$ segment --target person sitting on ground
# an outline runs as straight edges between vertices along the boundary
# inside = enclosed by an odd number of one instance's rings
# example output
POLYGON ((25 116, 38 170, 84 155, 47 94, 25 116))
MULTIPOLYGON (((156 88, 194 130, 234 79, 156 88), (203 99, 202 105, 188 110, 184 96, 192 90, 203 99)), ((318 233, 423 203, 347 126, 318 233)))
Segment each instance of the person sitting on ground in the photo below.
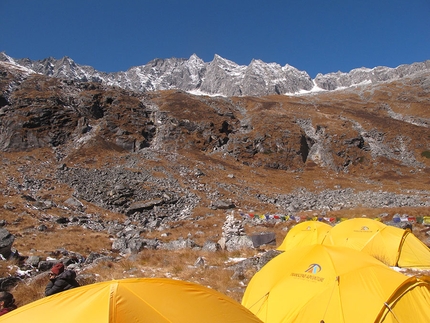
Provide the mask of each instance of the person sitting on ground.
POLYGON ((17 307, 15 304, 15 300, 12 294, 6 291, 0 291, 0 316, 1 316, 17 308, 17 307))
POLYGON ((45 289, 45 296, 49 296, 54 294, 80 286, 76 279, 76 272, 72 270, 65 270, 63 263, 60 262, 54 265, 51 269, 49 276, 50 281, 48 283, 45 289))

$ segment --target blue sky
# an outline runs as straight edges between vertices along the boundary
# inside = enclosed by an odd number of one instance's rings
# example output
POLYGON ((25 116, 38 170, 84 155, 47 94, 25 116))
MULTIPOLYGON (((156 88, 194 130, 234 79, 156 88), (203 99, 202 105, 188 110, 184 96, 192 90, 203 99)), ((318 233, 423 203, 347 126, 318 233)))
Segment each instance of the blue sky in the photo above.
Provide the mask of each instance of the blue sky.
POLYGON ((347 72, 354 68, 382 66, 394 67, 430 59, 430 0, 295 0, 245 0, 241 1, 231 0, 194 1, 188 0, 72 0, 0 0, 0 50, 14 58, 42 59, 51 56, 57 58, 68 56, 79 64, 92 66, 98 70, 106 72, 124 71, 133 66, 143 65, 156 58, 189 58, 194 52, 206 62, 210 62, 216 54, 242 65, 248 65, 253 58, 282 65, 288 64, 307 72, 313 77, 318 73, 347 72))

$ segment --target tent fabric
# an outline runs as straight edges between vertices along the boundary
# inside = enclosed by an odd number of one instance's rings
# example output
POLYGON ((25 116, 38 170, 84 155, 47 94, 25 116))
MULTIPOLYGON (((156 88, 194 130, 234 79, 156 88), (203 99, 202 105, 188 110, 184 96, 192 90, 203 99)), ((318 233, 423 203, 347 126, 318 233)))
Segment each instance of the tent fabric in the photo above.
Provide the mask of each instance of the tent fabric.
POLYGON ((11 323, 25 322, 40 323, 45 322, 80 323, 164 323, 168 322, 183 323, 203 322, 214 323, 224 322, 233 323, 245 322, 254 323, 262 323, 257 317, 239 303, 217 291, 192 283, 164 278, 133 278, 131 279, 115 280, 83 286, 47 297, 21 307, 0 317, 0 322, 11 323))
POLYGON ((414 277, 408 277, 394 270, 367 254, 350 248, 315 244, 288 250, 269 261, 261 270, 254 275, 246 289, 241 303, 266 323, 313 322, 360 323, 374 322, 383 323, 394 322, 392 313, 385 313, 385 303, 391 304, 392 310, 397 316, 412 315, 414 323, 430 323, 430 283, 414 277))
POLYGON ((389 266, 407 268, 411 268, 430 269, 430 249, 420 240, 408 230, 404 230, 396 227, 387 225, 381 222, 366 218, 354 218, 340 223, 333 227, 327 235, 322 244, 327 245, 343 246, 365 252, 381 261, 389 266))
POLYGON ((366 218, 353 218, 340 222, 333 227, 327 235, 323 243, 323 244, 330 245, 343 246, 358 250, 362 250, 366 244, 374 238, 386 225, 382 222, 366 218))
POLYGON ((430 249, 420 240, 412 233, 407 230, 403 230, 404 232, 404 236, 399 253, 398 259, 397 266, 404 268, 409 268, 411 267, 423 269, 430 269, 430 249))
POLYGON ((325 237, 327 233, 331 230, 332 226, 326 223, 319 221, 306 221, 298 224, 291 228, 285 237, 283 241, 277 250, 282 251, 288 250, 296 247, 314 244, 321 244, 325 237))
POLYGON ((411 281, 410 284, 403 286, 394 294, 381 311, 377 318, 376 322, 392 323, 407 322, 424 322, 429 320, 429 297, 428 288, 426 285, 430 284, 430 276, 426 276, 419 279, 411 281), (397 297, 401 297, 401 302, 396 301, 397 297), (412 292, 408 291, 412 290, 412 292))

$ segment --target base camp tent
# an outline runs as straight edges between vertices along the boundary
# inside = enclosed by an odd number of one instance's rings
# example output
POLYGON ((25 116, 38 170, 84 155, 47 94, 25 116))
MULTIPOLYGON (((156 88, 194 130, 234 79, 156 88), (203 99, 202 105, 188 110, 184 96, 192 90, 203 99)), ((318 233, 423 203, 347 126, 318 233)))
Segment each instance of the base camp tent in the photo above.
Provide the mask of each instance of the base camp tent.
POLYGON ((326 223, 319 221, 306 221, 298 224, 292 227, 277 250, 283 251, 297 247, 302 246, 314 244, 321 244, 327 234, 331 229, 333 227, 326 223))
POLYGON ((362 252, 344 247, 326 246, 316 244, 287 250, 270 261, 254 275, 244 293, 242 304, 253 312, 265 323, 311 322, 342 323, 403 323, 430 323, 430 277, 409 277, 392 269, 376 259, 362 252))
POLYGON ((211 322, 215 323, 226 322, 237 323, 241 322, 262 323, 259 319, 239 303, 218 292, 208 288, 192 283, 168 279, 137 278, 133 279, 116 280, 83 286, 44 298, 19 308, 0 317, 0 322, 11 323, 22 323, 26 322, 39 323, 53 322, 72 323, 162 323, 172 322, 193 323, 211 322))
POLYGON ((365 252, 383 262, 389 266, 395 266, 405 268, 411 268, 430 269, 430 249, 413 234, 408 230, 401 229, 393 226, 386 225, 378 221, 366 218, 355 218, 341 222, 332 228, 322 244, 327 245, 344 246, 365 252))

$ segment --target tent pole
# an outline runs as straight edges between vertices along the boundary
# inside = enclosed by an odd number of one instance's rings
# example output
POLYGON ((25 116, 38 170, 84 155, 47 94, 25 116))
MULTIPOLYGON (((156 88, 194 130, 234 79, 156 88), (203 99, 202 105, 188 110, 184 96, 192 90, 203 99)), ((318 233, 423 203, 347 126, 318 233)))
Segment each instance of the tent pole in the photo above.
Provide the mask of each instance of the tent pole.
POLYGON ((400 322, 393 311, 392 310, 388 303, 384 302, 384 304, 387 308, 389 311, 393 316, 396 321, 397 322, 401 323, 400 322))
MULTIPOLYGON (((324 323, 324 319, 328 309, 329 304, 330 304, 333 293, 336 286, 334 283, 333 286, 330 296, 330 297, 328 301, 326 309, 324 313, 323 318, 320 323, 324 323)), ((335 282, 337 282, 337 285, 339 285, 340 278, 341 277, 337 276, 336 275, 335 282)))

